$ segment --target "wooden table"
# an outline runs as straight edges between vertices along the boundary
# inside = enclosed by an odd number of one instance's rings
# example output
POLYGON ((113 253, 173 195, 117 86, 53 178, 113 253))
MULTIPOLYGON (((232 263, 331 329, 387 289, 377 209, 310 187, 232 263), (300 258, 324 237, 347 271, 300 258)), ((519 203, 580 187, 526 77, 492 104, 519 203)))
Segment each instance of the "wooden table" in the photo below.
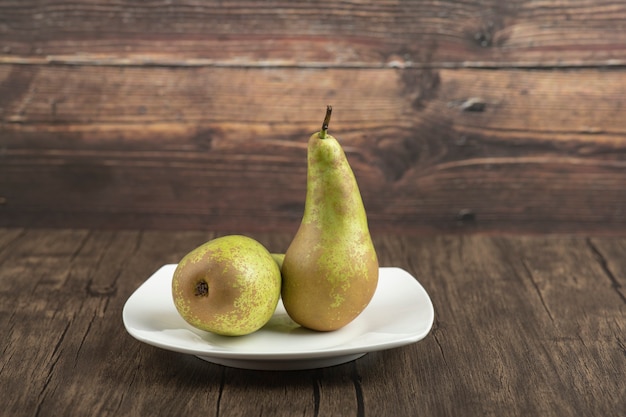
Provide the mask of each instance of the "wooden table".
MULTIPOLYGON (((127 231, 0 228, 0 392, 0 414, 14 416, 156 416, 421 416, 540 416, 563 415, 592 416, 623 416, 626 408, 626 238, 582 236, 375 235, 375 243, 383 266, 399 266, 411 272, 426 288, 435 306, 435 325, 423 341, 396 349, 370 353, 354 362, 322 369, 286 372, 241 370, 207 363, 191 356, 153 347, 135 340, 124 330, 121 315, 126 300, 142 282, 163 264, 177 262, 187 251, 217 234, 207 232, 127 231)), ((250 234, 273 251, 283 251, 290 241, 290 234, 250 234)))

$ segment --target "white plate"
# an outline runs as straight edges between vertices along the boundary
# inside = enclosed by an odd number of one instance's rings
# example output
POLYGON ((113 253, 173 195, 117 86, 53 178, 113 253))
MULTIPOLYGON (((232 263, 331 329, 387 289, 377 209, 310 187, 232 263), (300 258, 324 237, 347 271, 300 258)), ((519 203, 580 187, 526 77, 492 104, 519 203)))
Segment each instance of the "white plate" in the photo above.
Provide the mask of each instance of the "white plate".
POLYGON ((403 269, 390 267, 380 268, 378 287, 370 304, 356 319, 341 329, 330 332, 317 332, 302 328, 291 320, 280 301, 274 315, 264 327, 250 335, 234 337, 221 336, 197 329, 186 323, 178 313, 173 303, 171 292, 171 281, 176 265, 170 264, 162 267, 143 283, 128 299, 123 310, 123 322, 129 334, 138 340, 157 347, 193 355, 210 362, 238 368, 268 370, 287 370, 319 368, 344 363, 358 358, 369 352, 393 348, 419 341, 429 333, 434 319, 434 312, 431 300, 423 287, 413 276, 403 269))

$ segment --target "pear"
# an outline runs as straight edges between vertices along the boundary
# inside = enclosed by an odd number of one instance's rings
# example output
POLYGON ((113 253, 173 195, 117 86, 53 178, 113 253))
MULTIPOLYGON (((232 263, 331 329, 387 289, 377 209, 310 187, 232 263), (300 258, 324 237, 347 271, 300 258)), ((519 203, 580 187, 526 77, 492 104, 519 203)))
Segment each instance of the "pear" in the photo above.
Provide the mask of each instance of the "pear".
POLYGON ((376 252, 369 231, 366 213, 355 177, 341 146, 335 138, 327 133, 332 107, 328 106, 322 129, 309 138, 307 153, 307 187, 304 214, 300 225, 285 254, 281 270, 282 276, 282 300, 285 308, 292 320, 304 327, 320 331, 330 331, 338 329, 353 321, 368 305, 377 287, 379 268, 376 252))
POLYGON ((275 310, 280 297, 281 285, 281 276, 279 266, 270 253, 262 244, 252 238, 240 235, 230 235, 214 239, 196 248, 183 257, 175 269, 172 280, 172 295, 176 309, 185 321, 199 329, 226 336, 239 336, 249 334, 259 329, 269 321, 275 310))
POLYGON ((283 267, 282 266, 284 260, 285 254, 281 253, 271 253, 271 255, 274 260, 277 264, 279 268, 279 269, 283 267))

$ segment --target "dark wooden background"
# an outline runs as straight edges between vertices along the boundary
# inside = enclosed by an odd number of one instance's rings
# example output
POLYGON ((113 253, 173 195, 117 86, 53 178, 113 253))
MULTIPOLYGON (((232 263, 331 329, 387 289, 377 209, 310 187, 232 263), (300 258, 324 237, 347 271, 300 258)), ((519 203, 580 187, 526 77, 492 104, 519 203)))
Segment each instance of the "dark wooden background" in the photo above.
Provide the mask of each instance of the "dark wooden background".
POLYGON ((293 232, 300 220, 304 203, 307 137, 320 126, 327 103, 335 108, 330 132, 341 140, 357 176, 374 232, 581 232, 610 233, 626 231, 626 121, 623 105, 626 94, 626 3, 611 0, 541 1, 509 0, 345 2, 276 1, 204 1, 0 0, 0 227, 65 227, 275 231, 293 232))

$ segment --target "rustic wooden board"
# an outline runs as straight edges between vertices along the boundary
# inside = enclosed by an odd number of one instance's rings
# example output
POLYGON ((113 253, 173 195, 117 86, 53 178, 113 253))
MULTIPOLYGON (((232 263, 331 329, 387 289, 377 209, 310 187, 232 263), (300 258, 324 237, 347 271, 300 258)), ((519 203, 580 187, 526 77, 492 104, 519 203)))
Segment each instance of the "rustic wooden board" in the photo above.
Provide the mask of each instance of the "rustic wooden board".
MULTIPOLYGON (((623 238, 440 236, 423 237, 374 235, 382 266, 401 266, 415 275, 428 291, 435 306, 436 322, 432 332, 420 343, 368 355, 354 362, 330 368, 300 372, 268 372, 239 370, 210 364, 193 357, 148 346, 133 339, 122 329, 121 312, 127 297, 162 264, 178 261, 188 250, 218 234, 210 232, 113 231, 1 229, 0 234, 0 343, 0 388, 0 407, 9 415, 146 415, 231 416, 242 415, 307 416, 330 415, 360 416, 439 415, 588 415, 621 416, 626 406, 622 376, 626 373, 626 325, 623 312, 626 264, 623 255, 626 242, 623 238)), ((280 251, 289 243, 290 234, 251 234, 271 250, 280 251)))
POLYGON ((319 125, 325 105, 335 106, 331 130, 342 140, 361 186, 373 229, 404 232, 477 231, 569 232, 573 231, 624 232, 626 212, 623 103, 626 6, 609 0, 554 1, 376 2, 327 3, 293 2, 107 2, 88 0, 66 2, 25 0, 0 2, 0 226, 28 226, 226 230, 239 227, 294 232, 302 212, 305 181, 305 140, 319 125))
POLYGON ((359 181, 373 229, 411 231, 527 231, 534 232, 584 230, 609 231, 624 230, 626 166, 626 119, 620 116, 626 83, 624 72, 589 69, 558 71, 447 69, 326 69, 166 68, 27 65, 0 65, 1 104, 0 225, 131 227, 178 229, 233 229, 241 225, 259 230, 294 231, 303 210, 306 173, 306 140, 319 126, 327 102, 335 107, 330 131, 341 140, 359 181))
POLYGON ((626 52, 625 5, 611 0, 579 0, 574 3, 551 0, 536 2, 517 0, 502 2, 497 0, 385 2, 356 1, 348 3, 292 1, 247 2, 195 1, 190 0, 149 2, 75 0, 69 2, 24 0, 20 1, 3 1, 0 7, 0 63, 54 63, 99 65, 246 66, 266 66, 427 67, 432 66, 465 67, 536 67, 602 65, 622 66, 626 52))

